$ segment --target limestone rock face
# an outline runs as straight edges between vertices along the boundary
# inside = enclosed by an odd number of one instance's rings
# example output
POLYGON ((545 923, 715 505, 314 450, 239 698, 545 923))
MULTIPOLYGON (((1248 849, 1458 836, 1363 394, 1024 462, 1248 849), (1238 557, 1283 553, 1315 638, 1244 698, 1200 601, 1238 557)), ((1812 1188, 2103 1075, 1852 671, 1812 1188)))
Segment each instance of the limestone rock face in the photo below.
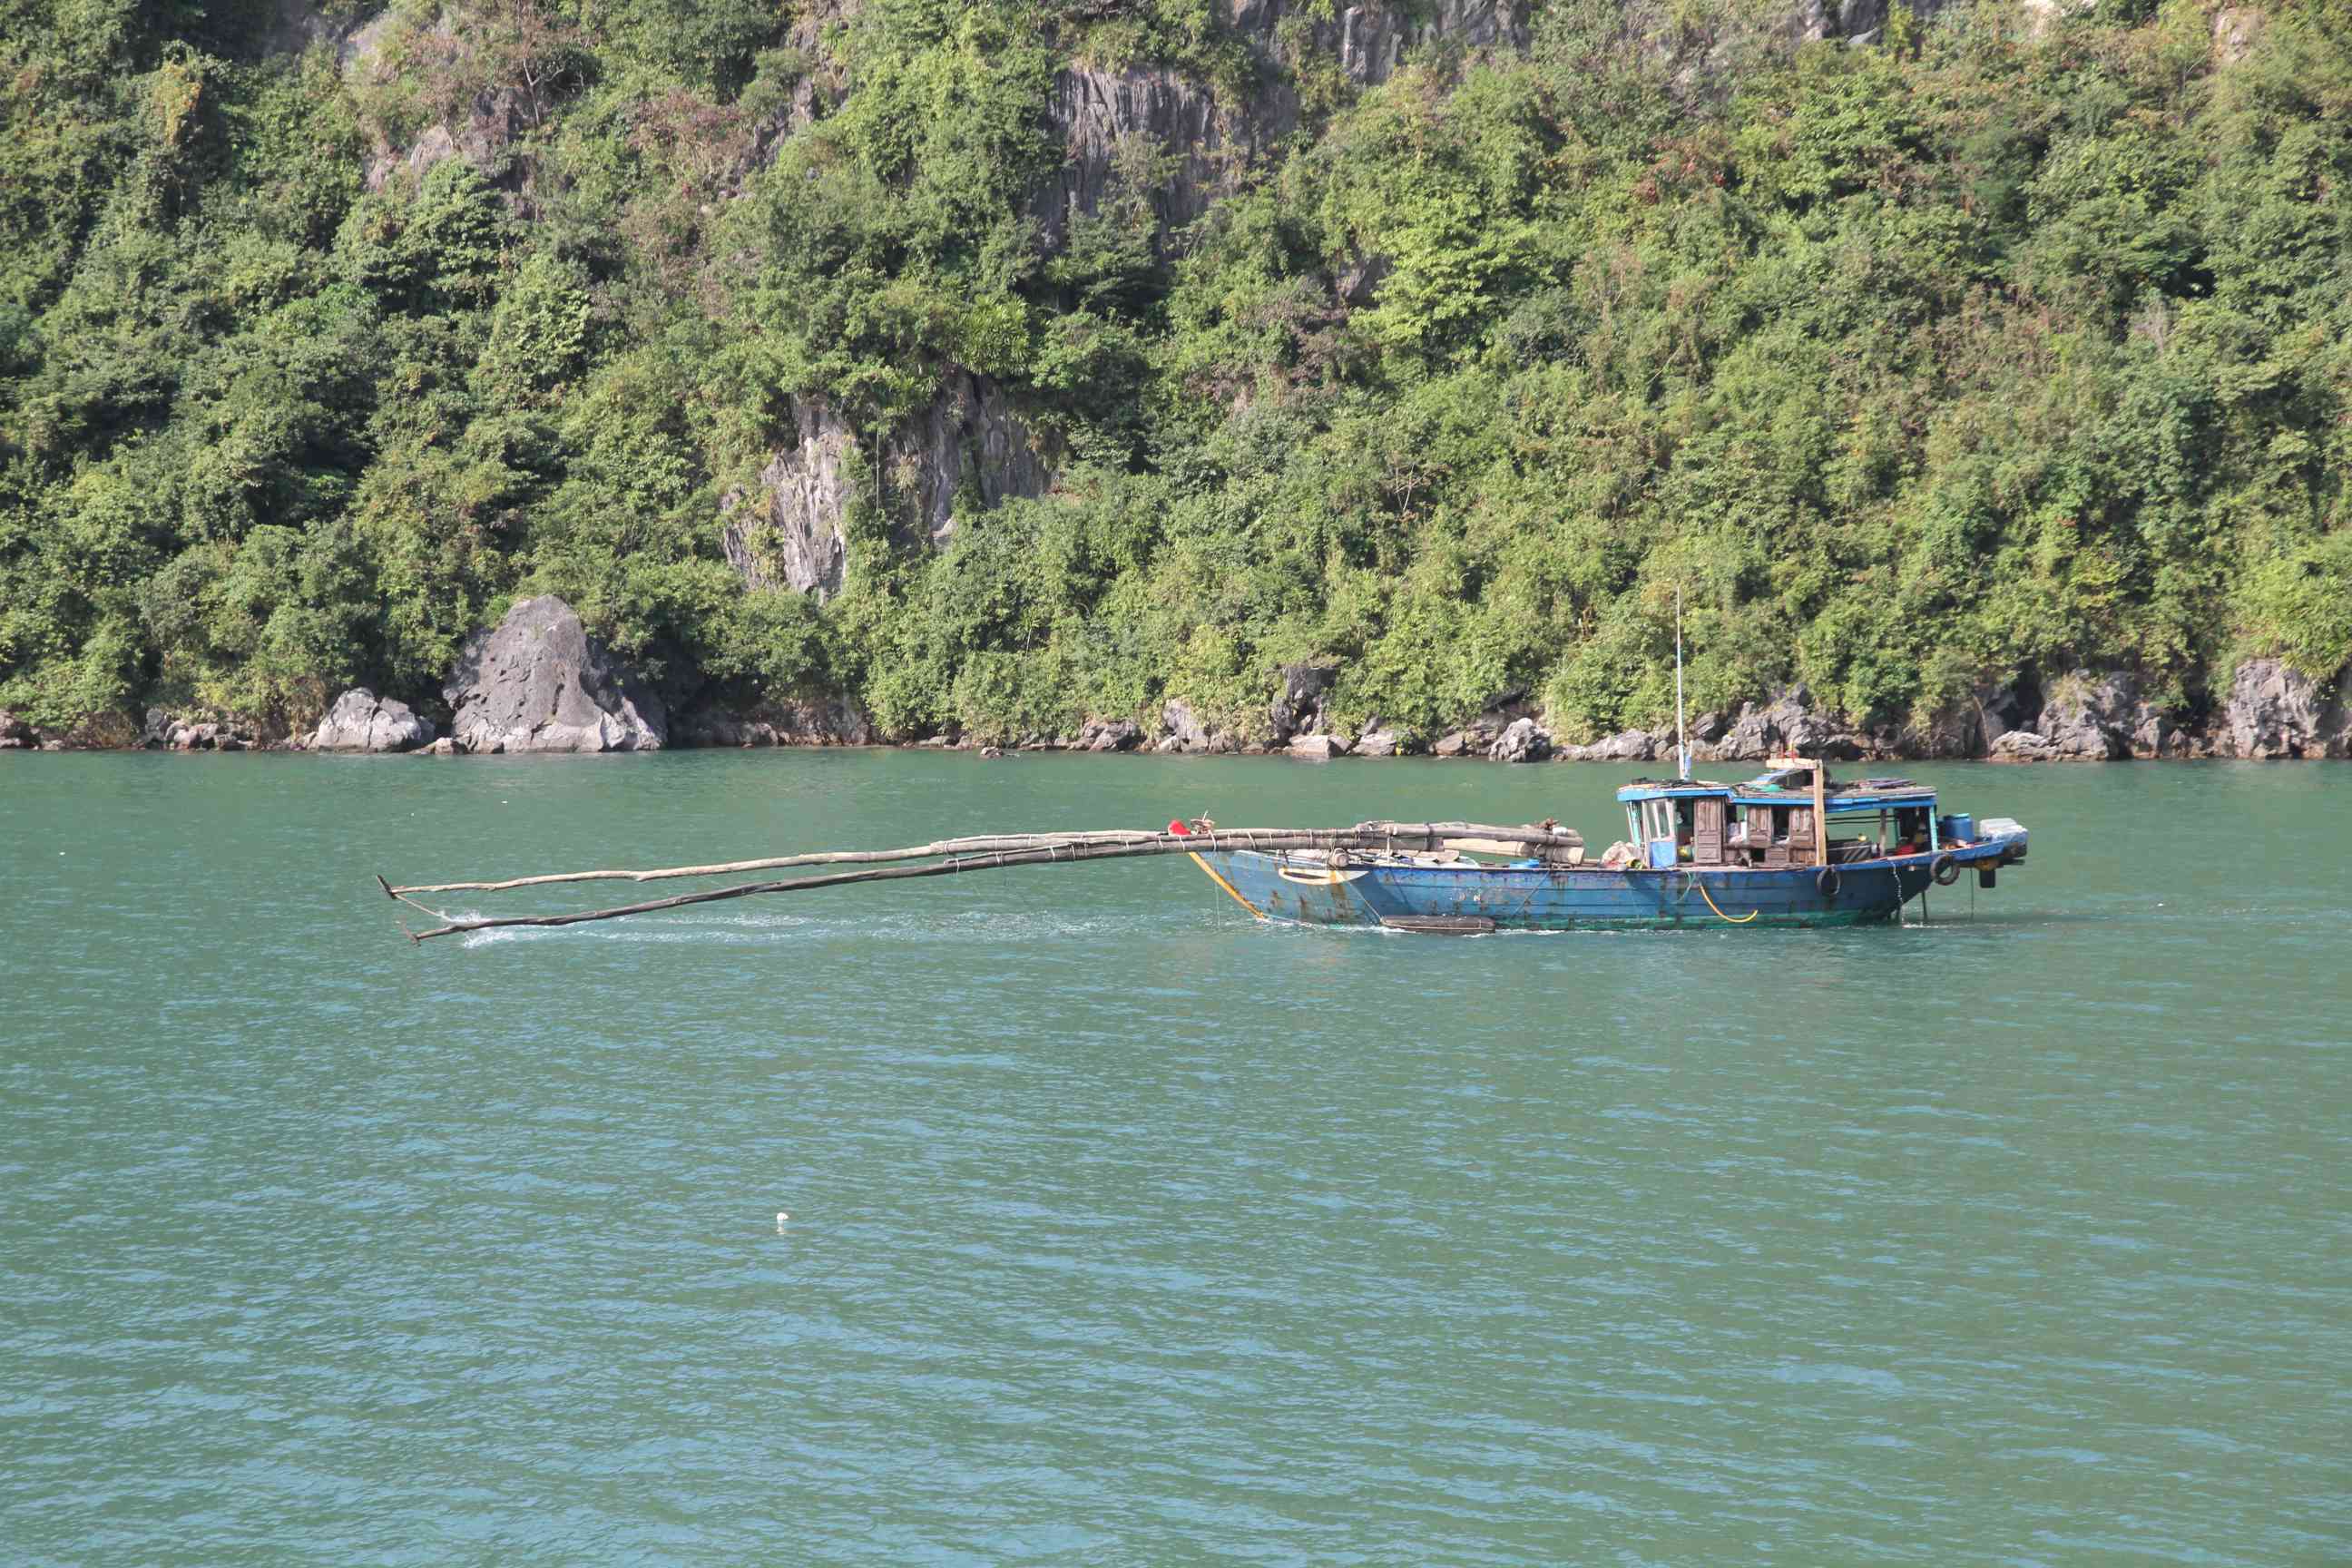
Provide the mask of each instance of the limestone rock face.
POLYGON ((1160 237, 1201 218, 1221 190, 1221 163, 1235 174, 1255 155, 1258 138, 1280 134, 1297 116, 1294 103, 1266 120, 1234 112, 1205 89, 1168 69, 1136 67, 1116 71, 1080 68, 1063 71, 1055 79, 1049 115, 1065 140, 1066 159, 1030 202, 1044 242, 1055 250, 1066 244, 1073 221, 1095 214, 1122 182, 1146 170, 1160 177, 1133 193, 1150 201, 1160 237))
POLYGON ((1990 743, 1989 760, 1999 762, 2026 763, 2060 760, 2057 750, 2048 738, 2032 730, 2012 730, 2000 734, 1990 743))
POLYGON ((939 396, 920 414, 893 430, 860 435, 822 398, 793 399, 795 438, 772 455, 752 496, 732 493, 722 501, 722 550, 751 588, 782 586, 827 598, 842 590, 846 562, 845 519, 854 498, 855 460, 863 439, 871 446, 883 510, 912 541, 943 548, 959 526, 959 497, 987 510, 1010 498, 1041 496, 1053 485, 1052 445, 1023 418, 1003 389, 989 377, 960 370, 950 374, 939 396))
POLYGON ((355 688, 341 695, 309 740, 309 750, 383 752, 405 752, 430 744, 436 738, 436 727, 397 700, 381 699, 366 688, 355 688))
POLYGON ((147 748, 183 751, 242 751, 253 748, 257 738, 233 721, 176 715, 164 709, 150 709, 141 736, 141 744, 147 748))
POLYGON ((1108 721, 1093 720, 1083 725, 1078 740, 1077 749, 1097 752, 1124 752, 1135 749, 1144 739, 1141 727, 1130 718, 1108 721))
POLYGON ((1236 0, 1233 11, 1234 28, 1257 39, 1262 47, 1278 47, 1283 21, 1295 16, 1308 19, 1310 46, 1318 54, 1337 56, 1346 75, 1360 86, 1376 86, 1388 80, 1415 47, 1444 41, 1471 52, 1525 48, 1529 37, 1528 16, 1533 7, 1520 0, 1425 0, 1421 4, 1359 4, 1320 13, 1289 0, 1236 0))
POLYGON ((1287 742, 1294 734, 1320 732, 1328 728, 1326 709, 1328 694, 1339 673, 1338 667, 1302 662, 1280 667, 1283 688, 1269 709, 1269 718, 1276 742, 1287 742))
MULTIPOLYGON (((1723 726, 1718 735, 1703 739, 1695 731, 1692 752, 1697 761, 1760 761, 1777 754, 1793 754, 1835 761, 1857 760, 1867 750, 1861 737, 1844 721, 1815 711, 1807 688, 1798 684, 1781 690, 1768 705, 1747 703, 1723 726)), ((1673 742, 1670 731, 1660 744, 1670 753, 1673 742)))
POLYGON ((1986 755, 1990 739, 2032 721, 2026 701, 2012 687, 1982 687, 1915 721, 1885 724, 1872 732, 1873 749, 1883 754, 1918 759, 1975 758, 1986 755))
POLYGON ((1557 752, 1558 760, 1589 762, 1645 762, 1657 760, 1662 753, 1670 753, 1674 743, 1671 732, 1663 738, 1650 731, 1627 729, 1588 744, 1563 746, 1557 752))
POLYGON ((1487 751, 1489 760, 1506 763, 1535 763, 1549 758, 1554 750, 1553 739, 1530 718, 1522 717, 1508 725, 1487 751))
POLYGON ((0 750, 29 750, 37 748, 40 739, 31 726, 14 713, 0 709, 0 750))
POLYGON ((1072 68, 1056 77, 1048 115, 1065 142, 1062 163, 1029 205, 1049 250, 1064 247, 1075 218, 1094 215, 1125 182, 1150 204, 1163 249, 1168 233, 1195 221, 1297 131, 1302 114, 1293 77, 1276 64, 1287 47, 1286 23, 1305 26, 1296 43, 1320 58, 1337 58, 1345 75, 1358 86, 1376 86, 1391 78, 1412 47, 1444 38, 1471 51, 1524 47, 1529 37, 1525 0, 1432 0, 1350 5, 1333 13, 1287 0, 1234 0, 1232 26, 1257 58, 1250 88, 1232 99, 1166 68, 1072 68))
POLYGON ((1226 753, 1239 749, 1235 738, 1225 731, 1216 729, 1199 717, 1184 699, 1171 699, 1164 704, 1161 715, 1161 726, 1167 736, 1156 749, 1173 752, 1226 753))
POLYGON ((1321 733, 1297 736, 1289 741, 1286 751, 1293 757, 1307 760, 1326 761, 1347 755, 1349 749, 1346 741, 1340 737, 1321 733))
POLYGON ((846 465, 854 445, 852 433, 821 399, 805 399, 798 404, 798 440, 776 454, 760 475, 761 494, 747 507, 739 494, 725 499, 721 545, 727 559, 754 589, 782 585, 802 593, 814 592, 821 601, 841 591, 847 552, 843 524, 852 497, 846 465))
POLYGON ((460 747, 471 752, 649 751, 661 748, 667 742, 667 716, 659 699, 585 631, 576 614, 559 597, 545 595, 516 604, 497 628, 478 631, 468 639, 444 693, 453 710, 453 736, 460 747))
POLYGON ((2032 727, 2049 742, 2048 751, 2054 760, 2095 762, 2125 759, 2133 755, 2133 733, 2144 721, 2136 683, 2130 675, 2075 671, 2052 685, 2052 697, 2032 727))
POLYGON ((878 739, 863 710, 846 696, 821 697, 768 697, 745 709, 702 708, 672 724, 670 742, 688 746, 751 748, 779 746, 868 745, 878 739))
POLYGON ((971 372, 954 375, 924 413, 885 442, 886 509, 893 518, 908 517, 935 548, 945 546, 959 524, 955 503, 967 483, 983 510, 1009 499, 1041 496, 1052 486, 1053 475, 1043 438, 1019 416, 1007 394, 992 379, 971 372), (894 489, 891 477, 910 468, 916 475, 911 496, 894 489))
POLYGON ((2352 717, 2348 717, 2339 694, 2331 692, 2323 684, 2273 659, 2250 659, 2238 666, 2228 697, 2215 724, 2217 747, 2223 754, 2252 759, 2343 757, 2352 751, 2352 717))
POLYGON ((1398 734, 1391 730, 1374 728, 1358 737, 1352 749, 1354 755, 1370 758, 1383 758, 1397 755, 1402 743, 1398 734))

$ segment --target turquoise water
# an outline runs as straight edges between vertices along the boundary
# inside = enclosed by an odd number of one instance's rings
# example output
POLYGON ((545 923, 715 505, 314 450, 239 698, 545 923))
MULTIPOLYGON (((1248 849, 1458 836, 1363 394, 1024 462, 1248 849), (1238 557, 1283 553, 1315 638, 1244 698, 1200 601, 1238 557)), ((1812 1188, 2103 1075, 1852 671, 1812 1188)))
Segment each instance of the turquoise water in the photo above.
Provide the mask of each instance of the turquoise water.
MULTIPOLYGON (((1032 870, 733 902, 629 922, 409 944, 370 873, 412 879, 896 844, 1006 826, 1345 824, 1367 816, 1560 817, 1606 843, 1623 769, 856 752, 722 753, 563 761, 76 755, 0 758, 0 1555, 23 1563, 2339 1563, 2352 1552, 2352 1225, 2347 1225, 2352 773, 2324 764, 1923 769, 1958 806, 2025 821, 2034 856, 1991 893, 1937 891, 1926 929, 1448 939, 1259 928, 1181 859, 1032 870)), ((449 900, 485 911, 567 908, 560 890, 449 900)))

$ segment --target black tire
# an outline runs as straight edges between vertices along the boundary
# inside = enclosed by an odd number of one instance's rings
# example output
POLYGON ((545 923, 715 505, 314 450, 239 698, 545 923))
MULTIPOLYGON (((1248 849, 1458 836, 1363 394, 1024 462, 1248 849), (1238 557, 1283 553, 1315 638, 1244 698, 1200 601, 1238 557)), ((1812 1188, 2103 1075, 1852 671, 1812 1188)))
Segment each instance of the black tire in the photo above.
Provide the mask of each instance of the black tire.
POLYGON ((1839 892, 1842 883, 1841 874, 1835 866, 1823 866, 1816 872, 1815 883, 1817 891, 1823 899, 1834 899, 1839 892))
POLYGON ((1997 886, 1997 868, 1991 864, 1979 867, 1978 877, 1978 884, 1980 889, 1992 889, 1997 886))
POLYGON ((1938 855, 1931 864, 1931 874, 1937 885, 1949 887, 1958 880, 1961 868, 1955 857, 1947 853, 1938 855))

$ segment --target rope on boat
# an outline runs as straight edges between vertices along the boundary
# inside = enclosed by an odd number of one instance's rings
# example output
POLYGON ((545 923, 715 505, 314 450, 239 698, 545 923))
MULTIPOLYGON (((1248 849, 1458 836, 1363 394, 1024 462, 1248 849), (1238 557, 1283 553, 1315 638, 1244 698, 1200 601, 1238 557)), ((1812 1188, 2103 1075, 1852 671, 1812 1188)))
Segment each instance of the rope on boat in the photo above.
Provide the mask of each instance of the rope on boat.
POLYGON ((1748 923, 1756 920, 1760 913, 1760 910, 1752 910, 1745 916, 1734 918, 1725 914, 1715 903, 1701 879, 1695 871, 1691 877, 1710 909, 1721 919, 1735 925, 1748 923))

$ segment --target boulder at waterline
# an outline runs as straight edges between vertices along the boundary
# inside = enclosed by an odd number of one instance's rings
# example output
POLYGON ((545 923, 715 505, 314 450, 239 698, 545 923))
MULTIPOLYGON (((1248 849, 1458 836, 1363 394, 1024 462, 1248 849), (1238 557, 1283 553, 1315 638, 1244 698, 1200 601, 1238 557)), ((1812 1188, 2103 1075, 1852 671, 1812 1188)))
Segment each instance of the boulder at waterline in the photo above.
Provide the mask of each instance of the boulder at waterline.
POLYGON ((1110 721, 1090 720, 1082 729, 1078 741, 1078 748, 1089 752, 1123 752, 1134 749, 1143 739, 1142 728, 1132 719, 1118 719, 1110 721))
POLYGON ((1987 759, 1997 762, 2026 763, 2061 760, 2059 752, 2048 737, 2031 730, 2011 730, 1993 740, 1987 759))
POLYGON ((1486 752, 1490 760, 1506 763, 1530 763, 1542 761, 1552 754, 1554 748, 1552 737, 1538 726, 1532 718, 1519 718, 1507 726, 1486 752))
POLYGON ((453 710, 452 735, 462 749, 473 752, 594 752, 656 750, 667 742, 665 709, 642 680, 586 633, 577 615, 559 597, 545 595, 516 604, 496 628, 478 631, 468 639, 444 694, 453 710))
POLYGON ((1664 736, 1640 730, 1626 730, 1588 744, 1560 746, 1554 753, 1556 760, 1578 762, 1646 762, 1657 760, 1663 749, 1670 750, 1673 742, 1670 731, 1664 736))
POLYGON ((355 688, 339 697, 309 740, 310 750, 381 752, 403 752, 430 744, 436 738, 434 725, 394 699, 381 699, 366 688, 355 688))

